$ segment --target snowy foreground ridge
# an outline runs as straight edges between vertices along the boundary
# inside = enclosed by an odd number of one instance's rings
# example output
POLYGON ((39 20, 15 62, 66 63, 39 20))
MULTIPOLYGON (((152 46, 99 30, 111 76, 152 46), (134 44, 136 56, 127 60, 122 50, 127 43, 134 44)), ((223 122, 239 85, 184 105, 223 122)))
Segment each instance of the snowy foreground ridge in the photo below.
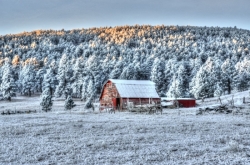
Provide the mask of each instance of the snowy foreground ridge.
MULTIPOLYGON (((242 106, 246 113, 242 114, 212 114, 196 115, 196 111, 199 107, 203 107, 218 104, 215 99, 205 100, 205 103, 196 108, 166 109, 163 110, 163 115, 157 114, 151 115, 143 113, 116 112, 115 114, 110 114, 105 112, 99 113, 86 112, 81 109, 81 106, 76 106, 71 112, 60 109, 60 100, 56 100, 54 109, 50 112, 46 113, 38 111, 37 113, 14 115, 0 115, 0 164, 85 164, 134 164, 164 164, 236 164, 250 164, 250 112, 248 103, 240 105, 242 96, 246 96, 247 92, 235 94, 235 104, 242 106)), ((0 109, 5 108, 13 103, 12 108, 18 105, 24 105, 29 103, 22 100, 10 103, 4 102, 0 102, 0 109)), ((38 108, 39 103, 39 99, 32 98, 32 103, 33 109, 38 108)), ((226 97, 222 97, 222 102, 226 103, 230 96, 226 97)), ((249 101, 249 95, 246 100, 249 101)))

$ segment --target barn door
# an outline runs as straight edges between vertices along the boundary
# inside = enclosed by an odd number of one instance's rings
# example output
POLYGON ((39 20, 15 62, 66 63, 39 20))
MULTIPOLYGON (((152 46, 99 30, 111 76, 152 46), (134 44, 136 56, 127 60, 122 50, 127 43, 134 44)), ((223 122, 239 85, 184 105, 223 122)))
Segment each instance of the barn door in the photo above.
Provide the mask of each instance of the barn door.
POLYGON ((114 107, 116 110, 117 104, 117 99, 116 98, 112 98, 113 105, 113 109, 114 107))
POLYGON ((120 98, 116 98, 116 102, 117 106, 116 108, 119 110, 121 105, 120 104, 120 98))

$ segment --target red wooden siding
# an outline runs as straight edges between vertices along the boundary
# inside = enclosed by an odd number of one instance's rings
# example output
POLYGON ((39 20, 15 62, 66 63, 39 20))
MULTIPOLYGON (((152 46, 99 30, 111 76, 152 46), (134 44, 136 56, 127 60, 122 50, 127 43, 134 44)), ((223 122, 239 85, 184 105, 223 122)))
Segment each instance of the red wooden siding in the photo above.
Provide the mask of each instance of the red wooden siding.
POLYGON ((192 99, 188 100, 184 100, 178 99, 178 102, 184 107, 195 107, 196 103, 195 99, 191 100, 192 99))
POLYGON ((115 84, 114 84, 110 81, 109 81, 104 85, 100 98, 100 102, 101 106, 106 106, 115 107, 113 108, 117 109, 119 105, 120 109, 122 109, 127 107, 127 101, 132 102, 135 104, 133 105, 147 104, 152 103, 152 101, 156 103, 160 103, 161 99, 159 98, 120 98, 120 96, 116 88, 115 84))
POLYGON ((100 104, 104 106, 113 106, 113 100, 111 99, 115 98, 119 98, 119 95, 115 86, 111 81, 109 81, 104 85, 103 89, 100 99, 100 104))

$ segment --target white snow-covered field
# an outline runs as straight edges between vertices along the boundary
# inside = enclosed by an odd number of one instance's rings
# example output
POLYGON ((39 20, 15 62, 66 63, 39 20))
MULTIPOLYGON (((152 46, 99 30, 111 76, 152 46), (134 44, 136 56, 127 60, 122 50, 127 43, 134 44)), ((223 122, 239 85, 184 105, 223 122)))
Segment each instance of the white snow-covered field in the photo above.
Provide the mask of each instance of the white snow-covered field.
MULTIPOLYGON (((126 112, 116 112, 116 114, 84 112, 80 101, 76 101, 77 106, 71 113, 63 110, 63 101, 57 100, 54 103, 54 108, 52 112, 44 113, 39 111, 39 97, 34 97, 30 98, 21 98, 11 103, 0 101, 0 109, 13 108, 37 108, 39 113, 8 115, 0 115, 0 164, 101 164, 175 164, 250 164, 250 115, 216 114, 195 115, 198 108, 164 109, 163 115, 157 114, 152 115, 146 114, 138 114, 126 112)), ((206 104, 218 104, 216 100, 210 99, 206 104)), ((246 92, 239 95, 239 100, 245 95, 249 97, 246 92)), ((247 103, 244 107, 245 111, 250 111, 247 103)), ((241 103, 236 98, 235 102, 241 103)))

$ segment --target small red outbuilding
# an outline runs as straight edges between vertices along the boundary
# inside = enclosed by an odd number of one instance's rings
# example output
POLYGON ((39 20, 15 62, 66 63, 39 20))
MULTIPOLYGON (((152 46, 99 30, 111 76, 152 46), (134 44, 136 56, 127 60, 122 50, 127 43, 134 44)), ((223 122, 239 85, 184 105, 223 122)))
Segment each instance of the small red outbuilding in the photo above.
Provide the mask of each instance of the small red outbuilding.
POLYGON ((179 105, 182 107, 187 107, 185 108, 194 107, 196 106, 196 100, 193 98, 175 98, 177 99, 173 98, 162 98, 162 100, 171 101, 176 101, 174 100, 178 101, 179 105))

